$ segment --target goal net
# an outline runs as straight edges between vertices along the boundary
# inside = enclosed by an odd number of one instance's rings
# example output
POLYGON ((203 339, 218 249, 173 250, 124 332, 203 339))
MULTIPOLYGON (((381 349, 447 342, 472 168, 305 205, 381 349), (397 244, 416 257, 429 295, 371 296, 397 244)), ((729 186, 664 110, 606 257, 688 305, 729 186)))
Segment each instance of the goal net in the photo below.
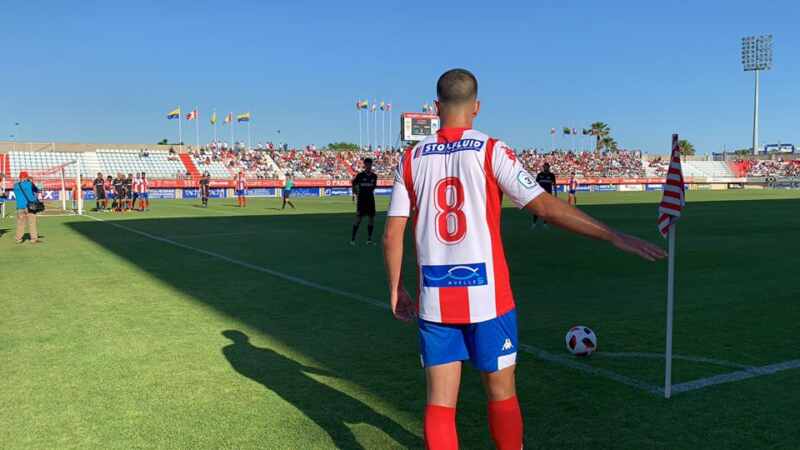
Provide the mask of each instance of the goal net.
POLYGON ((38 170, 28 170, 28 174, 39 190, 39 198, 45 205, 45 210, 41 215, 83 214, 84 206, 80 161, 72 160, 49 168, 38 170))

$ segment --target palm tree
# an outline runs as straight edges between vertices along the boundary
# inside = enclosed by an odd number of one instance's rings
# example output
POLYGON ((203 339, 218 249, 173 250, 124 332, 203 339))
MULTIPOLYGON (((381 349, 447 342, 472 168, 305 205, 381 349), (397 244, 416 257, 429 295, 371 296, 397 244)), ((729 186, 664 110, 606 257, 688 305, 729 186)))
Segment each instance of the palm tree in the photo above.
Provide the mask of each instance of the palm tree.
POLYGON ((618 149, 618 145, 616 141, 613 137, 609 136, 606 136, 601 139, 600 144, 600 148, 604 148, 608 150, 609 151, 617 151, 618 149))
POLYGON ((591 124, 591 126, 589 134, 596 137, 596 147, 595 152, 599 152, 603 147, 602 140, 608 136, 609 136, 611 130, 608 125, 602 122, 596 122, 591 124))
POLYGON ((679 153, 683 156, 691 156, 695 155, 695 150, 692 144, 687 140, 678 140, 679 153))

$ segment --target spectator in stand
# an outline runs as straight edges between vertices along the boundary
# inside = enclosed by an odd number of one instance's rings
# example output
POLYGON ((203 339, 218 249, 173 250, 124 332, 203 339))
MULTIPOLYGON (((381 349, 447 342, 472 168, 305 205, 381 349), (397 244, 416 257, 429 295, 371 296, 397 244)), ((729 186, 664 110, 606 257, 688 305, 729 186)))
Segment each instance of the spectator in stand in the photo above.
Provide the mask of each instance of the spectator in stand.
POLYGON ((38 202, 38 189, 34 184, 26 171, 21 171, 18 177, 19 181, 15 183, 13 189, 16 202, 16 230, 15 239, 18 244, 23 243, 26 229, 27 229, 31 243, 39 243, 37 224, 37 215, 29 210, 29 206, 38 202))

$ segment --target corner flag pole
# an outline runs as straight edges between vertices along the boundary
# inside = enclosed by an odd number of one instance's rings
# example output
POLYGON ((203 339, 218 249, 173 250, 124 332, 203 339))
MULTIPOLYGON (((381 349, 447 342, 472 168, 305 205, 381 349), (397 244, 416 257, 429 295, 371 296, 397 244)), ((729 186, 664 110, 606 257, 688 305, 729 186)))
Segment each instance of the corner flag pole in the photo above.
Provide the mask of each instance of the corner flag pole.
POLYGON ((179 132, 178 141, 178 145, 182 145, 182 112, 179 112, 178 117, 179 118, 178 125, 178 134, 179 132))
POLYGON ((667 286, 667 307, 666 330, 666 337, 664 396, 667 400, 671 397, 672 379, 672 363, 673 339, 674 292, 675 256, 675 250, 676 232, 677 224, 671 224, 668 235, 668 263, 667 286))

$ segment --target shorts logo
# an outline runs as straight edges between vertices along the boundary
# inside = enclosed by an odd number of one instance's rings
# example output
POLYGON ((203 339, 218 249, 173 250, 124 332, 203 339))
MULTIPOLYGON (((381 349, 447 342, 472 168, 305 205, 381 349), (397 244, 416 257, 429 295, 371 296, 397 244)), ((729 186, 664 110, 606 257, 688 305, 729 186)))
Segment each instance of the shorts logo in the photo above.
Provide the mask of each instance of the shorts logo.
POLYGON ((477 286, 487 285, 487 275, 485 263, 477 263, 473 264, 445 265, 425 265, 421 267, 424 287, 454 287, 477 286))
POLYGON ((485 142, 477 139, 463 139, 458 141, 447 143, 432 143, 426 144, 422 147, 421 156, 436 155, 445 155, 463 151, 480 151, 485 142))
POLYGON ((507 351, 513 348, 513 345, 510 339, 506 338, 503 345, 501 349, 503 351, 507 351))
POLYGON ((517 178, 518 182, 523 186, 528 189, 532 189, 536 184, 530 175, 526 172, 522 170, 518 173, 517 178))

